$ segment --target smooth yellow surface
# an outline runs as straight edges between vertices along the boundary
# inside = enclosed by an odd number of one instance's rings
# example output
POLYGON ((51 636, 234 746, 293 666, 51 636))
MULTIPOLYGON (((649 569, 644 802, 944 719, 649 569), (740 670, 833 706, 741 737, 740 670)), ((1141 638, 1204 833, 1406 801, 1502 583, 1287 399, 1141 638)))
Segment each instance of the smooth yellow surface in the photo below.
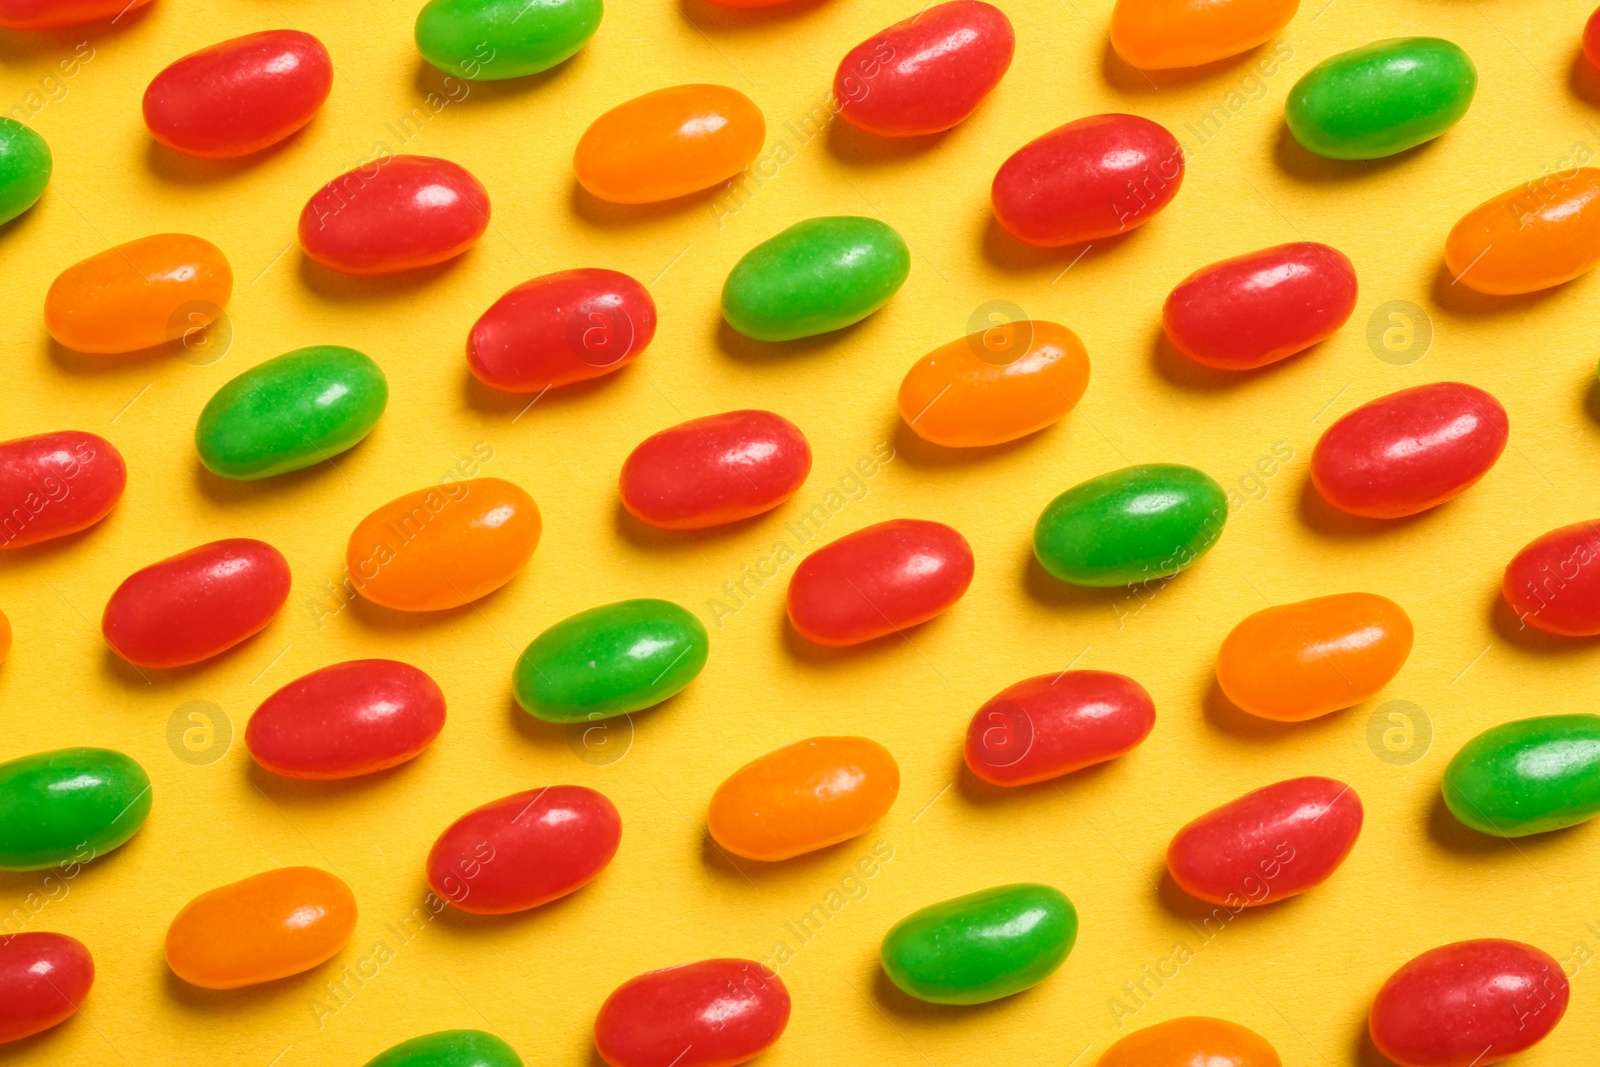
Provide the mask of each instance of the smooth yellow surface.
POLYGON ((0 101, 50 140, 56 175, 39 206, 0 233, 0 428, 5 438, 71 426, 107 435, 127 456, 130 488, 113 516, 83 537, 0 557, 0 602, 17 635, 0 675, 1 756, 85 743, 134 755, 154 779, 154 814, 132 843, 61 884, 35 874, 0 878, 11 928, 67 931, 91 946, 100 975, 82 1018, 0 1055, 15 1064, 357 1066, 398 1039, 455 1026, 492 1029, 535 1065, 592 1064, 591 1019, 611 988, 646 969, 717 955, 776 961, 795 1001, 792 1024, 764 1066, 1090 1064, 1125 1030, 1185 1014, 1221 1015, 1263 1033, 1292 1065, 1377 1063, 1362 1037, 1371 995, 1403 960, 1447 940, 1494 935, 1533 942, 1577 970, 1568 1019, 1518 1067, 1588 1063, 1600 1038, 1600 826, 1499 843, 1458 828, 1437 800, 1444 763, 1472 734, 1511 717, 1593 708, 1600 645, 1521 638, 1495 616, 1502 565, 1537 533, 1599 514, 1594 276, 1525 299, 1483 300, 1440 277, 1442 239, 1459 215, 1498 191, 1600 155, 1600 110, 1575 68, 1582 3, 1337 0, 1305 6, 1277 44, 1208 71, 1142 76, 1107 55, 1110 0, 1006 3, 1020 40, 1012 71, 972 119, 943 137, 888 145, 822 119, 837 58, 917 4, 838 0, 751 12, 617 0, 588 49, 554 72, 506 84, 445 83, 413 50, 414 3, 158 0, 118 29, 0 37, 0 101), (432 618, 404 617, 337 597, 345 538, 370 509, 476 458, 479 473, 517 481, 539 501, 547 534, 524 574, 478 605, 432 618), (1488 388, 1511 412, 1512 446, 1479 486, 1430 514, 1389 524, 1339 521, 1308 490, 1308 458, 1319 433, 1348 408, 1399 388, 1451 378, 1488 388), (1167 211, 1129 237, 1079 254, 1021 249, 990 222, 988 182, 1009 152, 1062 121, 1118 109, 1167 123, 1191 152, 1185 186, 1167 211), (1184 821, 1252 788, 1302 773, 1351 781, 1368 808, 1364 836, 1334 879, 1302 897, 1207 928, 1162 885, 1164 846, 1184 821), (973 329, 973 312, 994 299, 1067 325, 1085 339, 1094 371, 1084 401, 1059 425, 1022 442, 966 455, 935 452, 901 428, 895 389, 917 357, 973 329), (551 781, 588 784, 614 799, 626 825, 614 865, 574 897, 517 917, 410 919, 424 901, 423 860, 436 833, 475 804, 551 781), (204 235, 233 263, 232 347, 220 361, 89 359, 51 348, 42 324, 43 293, 60 269, 111 244, 169 229, 204 235), (1218 643, 1237 621, 1264 606, 1349 590, 1391 596, 1417 623, 1412 658, 1379 699, 1304 725, 1251 723, 1221 706, 1211 674, 1218 643), (673 598, 701 614, 712 634, 710 665, 681 697, 635 718, 630 750, 621 731, 591 737, 531 721, 510 698, 514 656, 544 626, 597 603, 640 596, 673 598), (1308 355, 1243 378, 1204 373, 1159 343, 1161 302, 1172 285, 1206 262, 1297 238, 1336 243, 1360 271, 1361 304, 1349 325, 1308 355), (1235 493, 1235 511, 1216 549, 1159 591, 1071 590, 1030 563, 1031 523, 1055 493, 1109 469, 1151 460, 1196 464, 1235 493), (402 658, 430 672, 450 699, 445 733, 417 762, 364 781, 292 784, 254 770, 240 741, 250 711, 275 688, 324 664, 364 655, 402 658), (385 367, 393 399, 373 435, 331 464, 259 483, 225 483, 204 472, 191 445, 195 417, 221 383, 267 358, 310 343, 358 347, 385 367), (316 33, 339 73, 324 112, 284 148, 241 163, 189 162, 155 146, 139 118, 142 87, 168 61, 218 39, 282 25, 316 33), (307 263, 292 241, 299 208, 321 183, 379 151, 405 150, 455 159, 481 178, 495 203, 492 230, 459 262, 395 279, 342 279, 307 263), (655 344, 627 371, 529 403, 474 387, 463 356, 467 328, 496 297, 539 272, 582 266, 620 268, 649 284, 662 314, 655 344), (951 522, 972 541, 978 576, 961 604, 903 639, 832 654, 786 634, 782 590, 799 554, 863 525, 904 515, 951 522), (1083 933, 1063 969, 1035 991, 975 1009, 908 1002, 879 975, 881 934, 915 907, 1022 879, 1059 885, 1078 905, 1083 933), (1380 37, 1448 36, 1473 55, 1482 83, 1466 119, 1435 143, 1384 161, 1334 164, 1307 156, 1283 132, 1282 101, 1296 77, 1325 56, 1380 37), (610 208, 575 190, 569 154, 594 116, 643 90, 720 80, 752 96, 769 120, 759 181, 666 206, 610 208), (780 866, 726 861, 706 841, 703 811, 717 782, 760 753, 817 734, 866 734, 891 749, 904 772, 900 801, 869 836, 780 866), (653 534, 623 517, 614 479, 636 442, 687 417, 740 407, 777 409, 810 435, 817 462, 805 488, 774 515, 703 535, 653 534), (295 572, 291 604, 265 632, 214 663, 144 676, 115 660, 97 633, 107 595, 133 569, 210 539, 246 535, 278 545, 295 572), (809 342, 758 346, 720 329, 716 293, 740 254, 800 218, 847 212, 884 217, 915 251, 910 281, 862 326, 809 342), (350 946, 317 971, 250 991, 189 989, 161 961, 166 924, 197 893, 277 865, 322 865, 352 885, 362 912, 350 946), (963 729, 976 706, 1012 681, 1072 665, 1130 673, 1154 694, 1159 724, 1141 749, 1105 767, 1005 795, 958 778, 963 729), (1366 339, 1368 316, 1392 299, 1417 303, 1432 322, 1432 350, 1409 366, 1380 361, 1366 339), (1411 701, 1432 720, 1432 751, 1407 767, 1380 760, 1368 744, 1368 717, 1389 699, 1411 701), (168 743, 169 718, 190 701, 211 701, 232 721, 233 748, 209 766, 182 761, 168 743), (81 40, 94 55, 68 81, 46 79, 81 40), (819 505, 827 521, 805 546, 789 525, 819 505), (874 453, 895 456, 864 480, 850 472, 874 453), (743 604, 710 607, 742 581, 743 604))

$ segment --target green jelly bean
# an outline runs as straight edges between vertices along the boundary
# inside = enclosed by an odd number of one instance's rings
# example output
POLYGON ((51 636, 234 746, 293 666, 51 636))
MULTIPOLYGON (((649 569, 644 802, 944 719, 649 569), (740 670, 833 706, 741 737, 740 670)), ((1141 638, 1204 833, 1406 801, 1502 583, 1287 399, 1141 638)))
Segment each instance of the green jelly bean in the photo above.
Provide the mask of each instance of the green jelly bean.
POLYGON ((48 145, 40 135, 22 123, 10 118, 0 118, 0 225, 8 222, 23 213, 37 201, 48 184, 52 171, 52 156, 48 145))
POLYGON ((785 341, 834 331, 864 319, 883 306, 904 284, 910 269, 910 252, 900 235, 888 225, 871 218, 842 216, 814 218, 797 223, 750 250, 732 269, 721 292, 722 311, 727 323, 740 333, 759 341, 785 341))
POLYGON ((1429 36, 1383 40, 1332 56, 1312 68, 1289 91, 1285 119, 1295 139, 1309 151, 1325 157, 1347 160, 1373 159, 1393 155, 1439 136, 1460 120, 1472 102, 1478 77, 1471 58, 1455 43, 1429 36))
POLYGON ((1077 913, 1066 896, 1051 886, 1021 883, 988 889, 928 906, 902 919, 886 934, 880 951, 883 968, 895 985, 911 996, 933 1003, 971 1005, 1006 997, 1038 984, 1059 968, 1074 946, 1078 925, 1077 913))
POLYGON ((523 709, 547 722, 564 723, 603 719, 651 707, 682 690, 700 673, 707 660, 709 645, 706 629, 693 614, 673 602, 651 599, 634 599, 585 610, 554 625, 539 635, 520 655, 513 673, 514 695, 523 709))
POLYGON ((584 46, 596 32, 603 14, 603 0, 429 0, 419 12, 414 29, 416 44, 426 60, 439 70, 471 80, 486 81, 521 77, 544 71, 570 58, 584 46))
POLYGON ((83 863, 121 846, 139 830, 151 808, 150 780, 140 764, 118 751, 83 747, 37 753, 0 764, 0 871, 28 871, 53 867, 69 861, 83 863))
POLYGON ((1462 747, 1446 768, 1442 787, 1445 804, 1460 822, 1483 833, 1510 838, 1546 832, 1578 824, 1600 815, 1600 717, 1590 713, 1536 717, 1508 722, 1481 733, 1462 747))
POLYGON ((1034 552, 1043 569, 1057 578, 1076 585, 1102 587, 1134 584, 1168 577, 1188 567, 1213 546, 1221 534, 1228 514, 1227 495, 1213 479, 1195 468, 1171 464, 1145 464, 1110 472, 1082 483, 1055 498, 1042 513, 1034 530, 1034 552))
POLYGON ((214 473, 229 479, 250 480, 265 478, 313 465, 353 447, 370 432, 387 406, 388 386, 380 366, 359 351, 339 346, 311 346, 275 357, 237 376, 219 389, 201 412, 194 437, 203 464, 214 473))
POLYGON ((487 1032, 475 1030, 454 1030, 433 1033, 408 1040, 391 1047, 367 1063, 365 1067, 523 1067, 523 1061, 506 1042, 487 1032))

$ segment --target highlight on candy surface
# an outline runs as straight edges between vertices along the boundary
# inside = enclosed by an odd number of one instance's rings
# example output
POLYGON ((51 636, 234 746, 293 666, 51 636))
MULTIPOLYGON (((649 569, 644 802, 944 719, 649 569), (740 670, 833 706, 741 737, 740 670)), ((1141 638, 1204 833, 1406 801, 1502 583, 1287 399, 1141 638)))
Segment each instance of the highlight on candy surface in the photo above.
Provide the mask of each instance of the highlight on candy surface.
POLYGON ((329 270, 352 275, 386 275, 447 262, 472 248, 489 226, 491 207, 486 189, 464 168, 449 160, 413 155, 379 156, 332 180, 311 196, 300 214, 297 233, 300 245, 310 259, 329 270))
POLYGON ((47 331, 63 347, 87 354, 117 354, 133 352, 172 342, 182 342, 220 318, 233 289, 232 269, 220 249, 202 238, 185 234, 157 234, 112 247, 73 264, 56 277, 46 294, 44 312, 47 331))

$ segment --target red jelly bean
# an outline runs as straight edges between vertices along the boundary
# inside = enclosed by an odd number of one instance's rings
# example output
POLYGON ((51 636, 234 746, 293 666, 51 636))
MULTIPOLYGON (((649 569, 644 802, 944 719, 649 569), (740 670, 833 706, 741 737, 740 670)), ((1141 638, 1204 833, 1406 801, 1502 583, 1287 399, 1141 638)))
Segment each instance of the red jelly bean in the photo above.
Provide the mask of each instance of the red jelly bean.
POLYGON ((1536 947, 1511 940, 1483 939, 1452 943, 1429 950, 1406 963, 1385 982, 1374 1001, 1368 1027, 1374 1044, 1383 1055, 1402 1067, 1481 1067, 1501 1061, 1541 1042, 1561 1020, 1569 1003, 1570 985, 1560 962, 1536 947))
POLYGON ((620 478, 621 500, 628 511, 643 523, 667 529, 696 529, 732 522, 762 513, 785 501, 797 491, 811 470, 812 457, 808 442, 798 427, 771 411, 745 410, 694 419, 652 435, 634 449, 624 464, 620 478))
POLYGON ((452 823, 434 843, 427 860, 427 878, 433 891, 459 909, 476 914, 503 914, 533 908, 576 891, 594 879, 611 861, 620 843, 621 818, 613 804, 603 795, 586 787, 565 785, 520 792, 477 807, 452 823))
POLYGON ((1030 678, 1006 688, 983 705, 973 717, 966 736, 965 757, 968 768, 979 778, 994 785, 1019 786, 1054 778, 1124 754, 1142 742, 1155 725, 1155 709, 1149 693, 1133 679, 1116 673, 1083 670, 1059 672, 1030 678))
POLYGON ((1192 273, 1174 288, 1164 304, 1163 323, 1167 337, 1180 352, 1203 365, 1224 370, 1244 370, 1264 366, 1304 350, 1334 334, 1348 319, 1356 306, 1358 287, 1353 263, 1335 248, 1312 242, 1295 242, 1256 251, 1218 262, 1192 273))
POLYGON ((545 275, 515 287, 503 295, 477 320, 468 338, 468 362, 473 375, 491 388, 511 392, 536 392, 609 374, 632 362, 651 343, 658 318, 654 302, 645 287, 627 274, 600 268, 581 268, 545 275))
POLYGON ((1363 822, 1363 809, 1357 794, 1346 784, 1323 777, 1303 777, 1276 783, 1254 791, 1197 818, 1179 830, 1168 847, 1167 867, 1175 883, 1189 895, 1207 902, 1235 907, 1266 904, 1305 892, 1329 878, 1354 847, 1363 822))
POLYGON ((801 562, 787 587, 787 614, 797 633, 811 642, 832 647, 849 646, 901 631, 937 616, 959 600, 973 580, 974 561, 970 546, 961 533, 942 523, 909 519, 888 521, 861 529, 820 548, 801 562))
POLYGON ((609 1067, 731 1067, 756 1057, 780 1039, 789 1019, 792 1001, 778 974, 755 962, 741 959, 713 959, 647 972, 619 986, 604 1003, 595 1021, 595 1047, 609 1067))
POLYGON ((1145 118, 1122 114, 1104 114, 1079 119, 1048 132, 1016 151, 997 171, 991 192, 994 214, 1001 225, 1015 238, 1031 245, 1050 247, 1093 241, 1123 233, 1145 223, 1169 203, 1177 193, 1185 174, 1182 147, 1167 129, 1145 118))
POLYGON ((1586 59, 1592 67, 1600 71, 1600 8, 1597 8, 1586 21, 1582 36, 1581 50, 1586 59))
POLYGON ((429 746, 443 728, 446 715, 445 697, 436 683, 424 672, 408 664, 381 658, 337 663, 294 680, 270 695, 253 713, 245 733, 246 746, 255 762, 272 773, 298 779, 337 779, 373 773, 411 760, 429 746))
POLYGON ((13 1042, 56 1026, 70 1017, 87 997, 94 980, 94 965, 90 953, 82 943, 67 935, 50 932, 21 932, 0 937, 0 1043, 13 1042))
POLYGON ((123 15, 147 4, 151 0, 0 0, 0 27, 11 30, 33 31, 54 29, 110 20, 115 21, 123 15))
POLYGON ((952 0, 933 6, 870 37, 846 54, 838 68, 832 85, 840 116, 862 130, 887 137, 908 137, 948 130, 971 115, 1007 72, 1016 44, 1012 25, 1001 10, 980 0, 952 0))
POLYGON ((430 157, 398 155, 377 158, 331 181, 309 199, 299 218, 298 234, 301 247, 311 259, 330 270, 357 275, 383 275, 445 262, 469 249, 487 229, 491 207, 486 190, 467 170, 450 161, 430 157))
POLYGON ((1549 633, 1567 636, 1594 636, 1600 632, 1600 548, 1600 520, 1576 523, 1544 534, 1527 545, 1508 563, 1501 587, 1505 600, 1523 623, 1549 633))
POLYGON ((1456 497, 1481 479, 1498 460, 1508 441, 1508 417, 1503 407, 1489 393, 1465 383, 1443 382, 1409 388, 1369 402, 1342 417, 1325 432, 1313 451, 1311 465, 1312 481, 1321 496, 1337 510, 1372 518, 1395 518, 1418 513, 1456 497))
POLYGON ((274 547, 258 540, 239 538, 214 541, 145 567, 126 578, 108 600, 102 619, 102 633, 112 648, 127 661, 141 667, 170 668, 199 662, 225 651, 265 628, 287 600, 291 575, 286 560, 274 547))
POLYGON ((75 533, 100 521, 116 506, 126 486, 126 466, 120 453, 104 438, 82 431, 58 431, 0 443, 0 550, 19 548, 75 533))

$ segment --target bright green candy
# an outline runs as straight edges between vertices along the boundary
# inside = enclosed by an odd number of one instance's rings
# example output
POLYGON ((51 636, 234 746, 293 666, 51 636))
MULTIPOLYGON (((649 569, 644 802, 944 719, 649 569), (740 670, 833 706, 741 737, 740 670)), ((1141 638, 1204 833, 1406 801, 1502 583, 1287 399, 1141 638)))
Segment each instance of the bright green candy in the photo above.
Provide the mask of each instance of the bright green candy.
POLYGON ((144 822, 151 808, 150 780, 140 764, 117 751, 84 747, 37 753, 0 764, 0 870, 25 871, 54 867, 70 861, 82 863, 113 850, 131 838, 144 822))
POLYGON ((1102 587, 1133 584, 1168 577, 1184 569, 1212 547, 1221 534, 1228 512, 1226 494, 1214 480, 1195 468, 1169 464, 1147 464, 1117 470, 1086 481, 1055 498, 1043 511, 1034 530, 1034 553, 1045 570, 1057 578, 1077 585, 1102 587))
POLYGON ((390 1048, 368 1062, 365 1067, 523 1067, 523 1061, 506 1042, 487 1032, 475 1030, 454 1030, 433 1033, 405 1041, 390 1048))
POLYGON ((515 698, 526 711, 545 721, 563 723, 602 719, 648 708, 679 692, 701 672, 710 649, 706 631, 697 617, 673 602, 651 599, 634 599, 593 608, 570 617, 545 630, 525 649, 514 668, 513 683, 515 698))
POLYGON ((1335 159, 1358 160, 1390 156, 1440 136, 1463 117, 1472 101, 1477 83, 1476 68, 1465 52, 1452 42, 1428 36, 1383 40, 1330 57, 1308 71, 1289 91, 1285 119, 1295 139, 1310 152, 1335 159))
POLYGON ((909 250, 897 231, 872 218, 842 216, 815 218, 799 222, 750 250, 734 267, 723 286, 721 301, 724 319, 739 333, 760 341, 783 341, 834 331, 859 321, 882 307, 906 281, 910 266, 909 250))
POLYGON ((544 71, 566 60, 582 48, 597 31, 603 12, 603 0, 429 0, 419 13, 414 29, 417 46, 427 61, 440 70, 472 80, 499 80, 520 77, 544 71))
POLYGON ((372 359, 355 350, 338 346, 313 346, 292 351, 267 361, 227 382, 209 401, 200 415, 194 439, 203 464, 212 472, 226 478, 248 480, 264 478, 313 465, 353 447, 370 432, 386 407, 389 391, 384 373, 372 359))
POLYGON ((9 118, 0 118, 0 224, 10 221, 31 207, 41 196, 49 181, 52 171, 52 157, 49 147, 42 137, 26 125, 9 118))
POLYGON ((1520 837, 1575 825, 1600 815, 1600 717, 1588 713, 1527 718, 1495 726, 1469 741, 1450 762, 1443 778, 1443 796, 1448 807, 1460 822, 1484 833, 1504 837, 1520 837))
POLYGON ((1046 885, 1022 883, 988 889, 925 907, 900 921, 886 934, 880 951, 883 968, 895 985, 913 997, 934 1003, 970 1005, 995 1000, 1034 986, 1056 971, 1071 951, 1078 931, 1077 912, 1064 894, 1046 885))

